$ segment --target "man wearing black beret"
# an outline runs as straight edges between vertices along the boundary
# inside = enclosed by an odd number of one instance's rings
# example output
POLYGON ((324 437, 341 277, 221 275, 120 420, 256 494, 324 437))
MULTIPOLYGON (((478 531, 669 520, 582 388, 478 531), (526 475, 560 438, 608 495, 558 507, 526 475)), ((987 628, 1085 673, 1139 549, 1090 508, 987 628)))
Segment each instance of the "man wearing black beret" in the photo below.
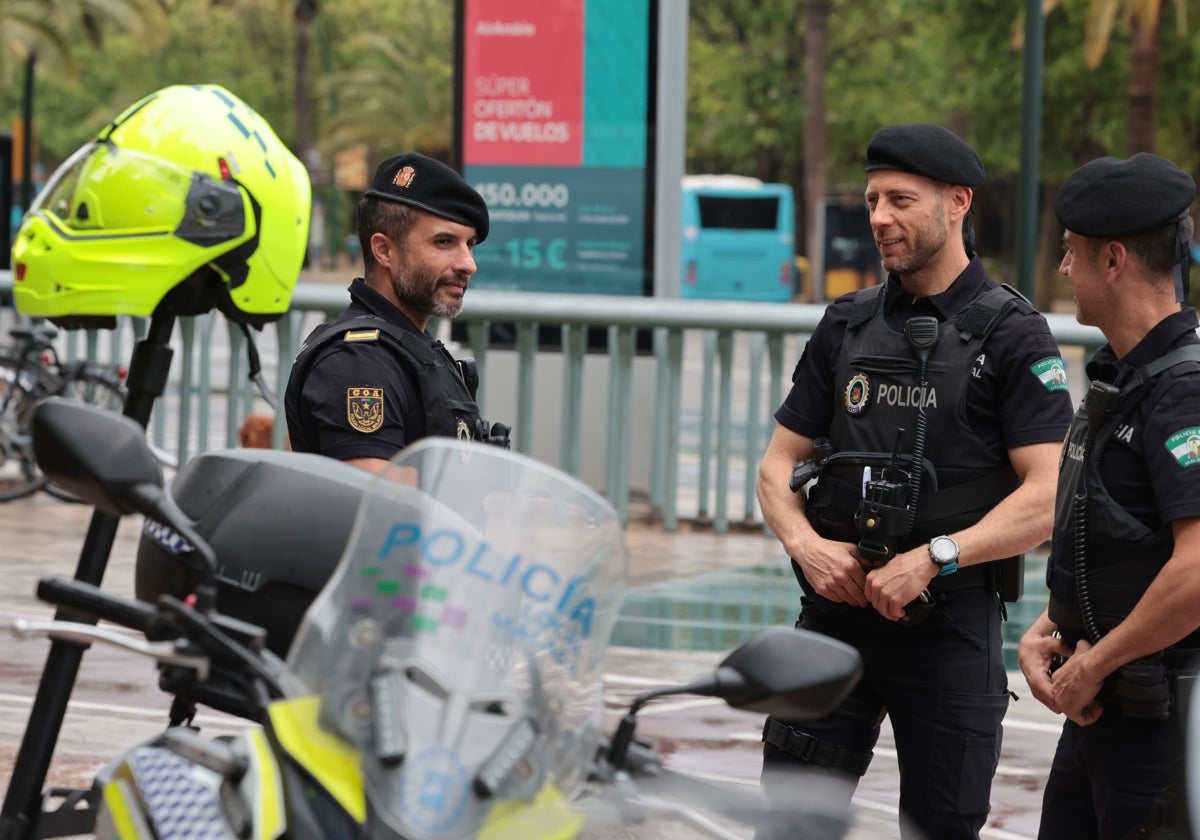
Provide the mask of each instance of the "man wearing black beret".
POLYGON ((1184 760, 1185 687, 1193 683, 1200 649, 1200 341, 1195 310, 1180 306, 1193 223, 1188 210, 1197 193, 1193 177, 1162 157, 1143 153, 1123 161, 1109 156, 1084 164, 1064 181, 1053 206, 1064 229, 1061 273, 1071 280, 1079 322, 1099 327, 1108 341, 1086 366, 1092 385, 1075 418, 1063 451, 1048 572, 1049 606, 1023 636, 1018 659, 1035 698, 1066 717, 1044 795, 1039 838, 1104 838, 1186 836, 1183 801, 1170 797, 1184 760))
POLYGON ((364 276, 351 282, 349 307, 332 323, 317 328, 304 342, 294 362, 285 397, 286 420, 293 450, 323 454, 378 472, 396 452, 423 436, 441 435, 507 444, 507 427, 482 421, 474 397, 475 382, 465 379, 459 365, 425 329, 431 317, 452 318, 459 312, 470 279, 476 270, 472 249, 489 235, 489 214, 483 198, 450 167, 421 153, 405 153, 382 162, 358 206, 358 234, 364 262, 364 276))
MULTIPOLYGON (((803 593, 799 626, 846 641, 863 654, 864 676, 842 708, 816 722, 767 719, 762 784, 771 800, 795 799, 803 782, 788 772, 801 766, 827 768, 848 803, 858 779, 866 770, 885 714, 892 722, 901 773, 900 810, 928 838, 977 838, 986 819, 1009 695, 1002 649, 1003 601, 1020 597, 1021 555, 1048 538, 1059 450, 1070 419, 1070 402, 1061 354, 1045 321, 1019 294, 989 279, 966 234, 974 189, 984 181, 984 166, 972 147, 942 126, 921 123, 887 126, 876 133, 866 148, 866 197, 874 238, 888 276, 884 284, 840 297, 827 308, 794 371, 792 389, 775 416, 778 423, 759 468, 758 493, 766 521, 787 550, 803 593), (816 481, 793 493, 792 476, 816 481)), ((762 836, 791 837, 798 827, 783 826, 762 836)))

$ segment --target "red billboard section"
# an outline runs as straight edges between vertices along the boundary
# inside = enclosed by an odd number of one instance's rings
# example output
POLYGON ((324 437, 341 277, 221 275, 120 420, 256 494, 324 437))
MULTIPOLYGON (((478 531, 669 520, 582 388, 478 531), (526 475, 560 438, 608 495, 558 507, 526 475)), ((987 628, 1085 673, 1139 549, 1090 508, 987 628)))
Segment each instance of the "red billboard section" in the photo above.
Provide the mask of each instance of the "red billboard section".
POLYGON ((583 132, 582 121, 583 28, 584 0, 467 0, 465 12, 463 164, 563 165, 576 167, 582 163, 583 132))

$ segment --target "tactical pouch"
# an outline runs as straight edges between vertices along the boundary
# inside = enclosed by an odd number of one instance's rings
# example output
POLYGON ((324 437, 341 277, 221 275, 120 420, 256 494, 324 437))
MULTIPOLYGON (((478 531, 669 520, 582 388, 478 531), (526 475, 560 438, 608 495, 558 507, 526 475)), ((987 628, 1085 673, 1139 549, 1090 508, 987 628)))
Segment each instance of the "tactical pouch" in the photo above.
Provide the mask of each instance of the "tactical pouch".
POLYGON ((1023 597, 1024 588, 1025 558, 1024 553, 1013 557, 1005 558, 995 562, 998 572, 997 590, 1003 602, 1015 603, 1023 597))
POLYGON ((1171 693, 1167 678, 1167 670, 1159 659, 1142 658, 1129 663, 1118 670, 1111 692, 1111 697, 1103 698, 1115 704, 1121 713, 1129 717, 1162 720, 1169 719, 1171 707, 1171 693))

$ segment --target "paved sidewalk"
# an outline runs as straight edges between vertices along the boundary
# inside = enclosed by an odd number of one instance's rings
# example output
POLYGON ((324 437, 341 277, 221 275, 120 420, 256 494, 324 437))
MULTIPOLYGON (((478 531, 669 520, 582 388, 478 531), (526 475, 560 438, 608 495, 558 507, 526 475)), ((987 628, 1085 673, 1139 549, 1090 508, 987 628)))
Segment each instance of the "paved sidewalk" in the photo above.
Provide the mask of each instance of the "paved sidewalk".
MULTIPOLYGON (((48 617, 51 609, 34 597, 36 579, 49 574, 73 575, 91 514, 89 509, 40 495, 0 506, 0 674, 5 687, 0 690, 0 790, 7 787, 7 775, 28 716, 28 699, 37 685, 45 648, 10 638, 6 631, 15 616, 48 617)), ((72 702, 90 710, 84 721, 65 726, 56 760, 57 784, 81 784, 101 761, 134 741, 133 732, 152 731, 161 723, 162 695, 155 690, 153 673, 140 658, 114 658, 97 645, 88 653, 72 702), (140 704, 145 719, 133 722, 121 707, 140 704)), ((639 733, 657 743, 674 766, 719 777, 728 783, 754 785, 759 765, 759 735, 762 717, 734 711, 712 698, 680 698, 678 702, 651 705, 641 715, 639 733)), ((1011 688, 1023 699, 1010 705, 1000 769, 993 786, 992 814, 983 835, 986 840, 1026 840, 1035 836, 1041 793, 1061 721, 1034 701, 1019 673, 1010 675, 1011 688)), ((787 562, 774 538, 760 531, 719 534, 684 524, 676 534, 663 533, 657 523, 635 517, 626 531, 631 589, 723 570, 787 562)), ((713 668, 725 653, 610 648, 607 665, 606 690, 612 724, 636 694, 652 684, 687 682, 713 668)), ((860 785, 856 801, 875 822, 857 837, 884 837, 895 822, 898 782, 891 731, 885 727, 871 768, 860 785)), ((121 521, 104 583, 107 590, 132 596, 134 563, 141 522, 137 516, 121 521)))

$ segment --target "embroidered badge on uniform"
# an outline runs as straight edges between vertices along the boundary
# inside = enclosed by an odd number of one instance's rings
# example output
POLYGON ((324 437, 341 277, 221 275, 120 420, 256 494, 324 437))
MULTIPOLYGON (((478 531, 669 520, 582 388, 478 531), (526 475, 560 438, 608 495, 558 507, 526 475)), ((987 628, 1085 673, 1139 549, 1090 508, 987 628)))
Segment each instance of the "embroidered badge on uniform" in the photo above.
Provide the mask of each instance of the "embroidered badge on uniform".
POLYGON ((844 391, 844 405, 847 412, 852 415, 858 415, 864 412, 868 406, 868 402, 870 394, 870 382, 866 374, 856 373, 849 381, 844 391))
POLYGON ((349 387, 347 391, 347 420, 352 428, 363 433, 370 433, 376 431, 382 426, 384 417, 384 392, 383 388, 359 387, 349 387))
POLYGON ((1064 364, 1059 357, 1049 357, 1032 365, 1030 369, 1039 379, 1048 391, 1067 390, 1069 386, 1064 364))
POLYGON ((456 426, 456 438, 463 440, 471 440, 472 438, 470 430, 467 423, 463 420, 459 419, 456 426))
POLYGON ((1182 467, 1188 467, 1200 464, 1200 427, 1191 427, 1177 432, 1170 436, 1165 443, 1167 449, 1182 467))

